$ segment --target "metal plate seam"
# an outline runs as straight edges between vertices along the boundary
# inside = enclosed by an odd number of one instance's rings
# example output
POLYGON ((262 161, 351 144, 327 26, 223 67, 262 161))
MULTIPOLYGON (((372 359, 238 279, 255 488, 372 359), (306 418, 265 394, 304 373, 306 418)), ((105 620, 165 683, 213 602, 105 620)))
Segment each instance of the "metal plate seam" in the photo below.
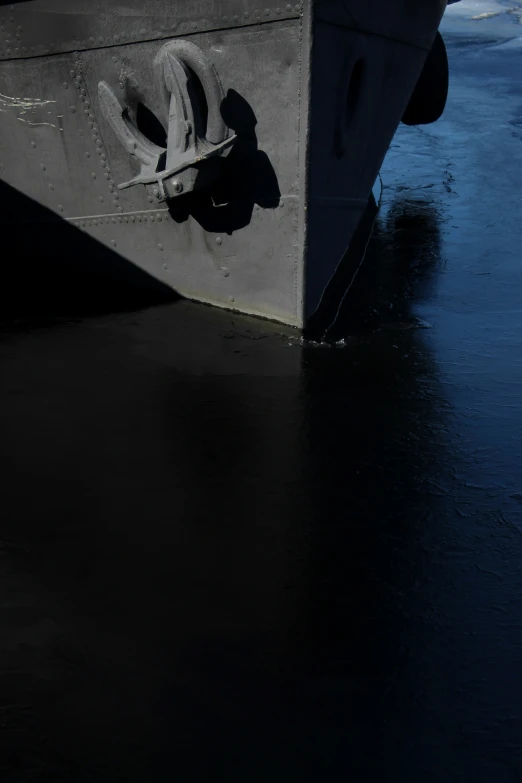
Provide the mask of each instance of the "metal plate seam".
POLYGON ((384 39, 399 44, 423 51, 430 51, 430 47, 423 46, 415 42, 383 34, 364 27, 360 27, 348 24, 343 24, 339 22, 334 22, 328 19, 322 18, 319 15, 316 20, 332 27, 349 30, 361 34, 384 39))
POLYGON ((31 53, 25 46, 15 55, 10 49, 8 54, 0 50, 0 61, 7 61, 25 59, 34 59, 40 57, 47 57, 60 54, 70 54, 78 52, 120 47, 140 43, 174 39, 178 37, 187 37, 201 35, 201 33, 218 32, 225 32, 229 30, 252 28, 298 19, 302 16, 301 10, 297 10, 297 5, 292 14, 287 13, 272 19, 262 19, 252 22, 238 23, 220 27, 205 26, 194 29, 184 29, 182 24, 178 31, 165 31, 164 33, 150 36, 144 35, 137 38, 116 42, 112 40, 108 40, 102 44, 94 44, 90 41, 81 41, 74 45, 70 45, 65 48, 47 49, 39 53, 31 53))

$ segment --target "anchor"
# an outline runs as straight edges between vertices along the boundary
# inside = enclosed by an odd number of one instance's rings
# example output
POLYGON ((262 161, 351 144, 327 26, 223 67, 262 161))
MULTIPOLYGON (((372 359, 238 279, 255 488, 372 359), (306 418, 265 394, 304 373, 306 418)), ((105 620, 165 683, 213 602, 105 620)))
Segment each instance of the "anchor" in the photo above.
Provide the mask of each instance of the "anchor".
POLYGON ((229 129, 222 117, 220 109, 224 94, 219 77, 213 65, 200 48, 186 40, 177 40, 168 43, 161 48, 154 61, 154 69, 159 82, 161 94, 169 107, 168 118, 167 148, 159 147, 141 133, 132 121, 127 107, 122 107, 115 94, 106 82, 101 81, 97 87, 102 113, 129 154, 141 163, 140 173, 132 179, 117 186, 121 190, 137 185, 145 185, 156 202, 160 203, 206 186, 218 176, 219 168, 212 160, 227 155, 237 138, 229 129), (203 107, 194 75, 199 79, 205 98, 208 111, 205 128, 203 107))

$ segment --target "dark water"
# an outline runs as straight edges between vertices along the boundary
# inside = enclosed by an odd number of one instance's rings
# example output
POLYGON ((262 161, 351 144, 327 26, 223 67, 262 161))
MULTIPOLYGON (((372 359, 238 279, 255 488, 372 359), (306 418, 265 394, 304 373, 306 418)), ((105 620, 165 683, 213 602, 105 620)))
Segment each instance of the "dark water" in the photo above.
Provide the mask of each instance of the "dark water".
POLYGON ((2 479, 0 538, 0 774, 5 783, 156 781, 474 781, 520 781, 522 770, 522 308, 520 191, 522 184, 522 73, 518 49, 499 48, 492 26, 490 36, 446 35, 454 76, 445 120, 425 129, 400 129, 383 169, 384 201, 363 272, 351 292, 332 340, 346 340, 336 347, 302 346, 289 330, 186 303, 167 303, 139 311, 6 326, 0 340, 0 468, 2 479))

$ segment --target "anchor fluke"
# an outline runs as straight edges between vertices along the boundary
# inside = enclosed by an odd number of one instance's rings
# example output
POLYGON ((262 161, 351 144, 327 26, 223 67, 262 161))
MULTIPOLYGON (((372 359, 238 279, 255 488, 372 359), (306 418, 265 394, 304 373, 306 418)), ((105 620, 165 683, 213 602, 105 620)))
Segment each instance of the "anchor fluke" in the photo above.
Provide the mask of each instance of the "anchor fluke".
POLYGON ((215 178, 217 171, 215 167, 206 171, 203 167, 207 160, 226 154, 235 141, 221 115, 220 108, 224 95, 221 83, 214 67, 199 47, 187 41, 177 40, 163 46, 154 61, 155 70, 160 82, 160 89, 167 105, 168 120, 167 147, 160 147, 143 135, 130 119, 129 110, 121 105, 113 91, 105 81, 99 82, 98 89, 101 111, 127 152, 141 163, 140 173, 132 179, 117 186, 122 189, 141 184, 147 187, 156 202, 161 202, 191 191, 215 178), (196 88, 195 79, 199 79, 207 106, 201 106, 201 99, 196 88))

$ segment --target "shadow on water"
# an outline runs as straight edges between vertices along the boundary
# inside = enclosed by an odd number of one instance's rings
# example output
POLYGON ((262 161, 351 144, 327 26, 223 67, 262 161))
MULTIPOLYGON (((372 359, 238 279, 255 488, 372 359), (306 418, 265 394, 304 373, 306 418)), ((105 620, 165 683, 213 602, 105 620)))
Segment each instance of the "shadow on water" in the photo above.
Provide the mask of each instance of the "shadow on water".
POLYGON ((175 293, 117 254, 41 205, 5 183, 0 182, 0 200, 1 208, 0 227, 2 234, 2 275, 0 293, 0 320, 5 323, 20 319, 27 321, 39 321, 43 318, 79 317, 89 315, 137 309, 176 299, 175 293))

